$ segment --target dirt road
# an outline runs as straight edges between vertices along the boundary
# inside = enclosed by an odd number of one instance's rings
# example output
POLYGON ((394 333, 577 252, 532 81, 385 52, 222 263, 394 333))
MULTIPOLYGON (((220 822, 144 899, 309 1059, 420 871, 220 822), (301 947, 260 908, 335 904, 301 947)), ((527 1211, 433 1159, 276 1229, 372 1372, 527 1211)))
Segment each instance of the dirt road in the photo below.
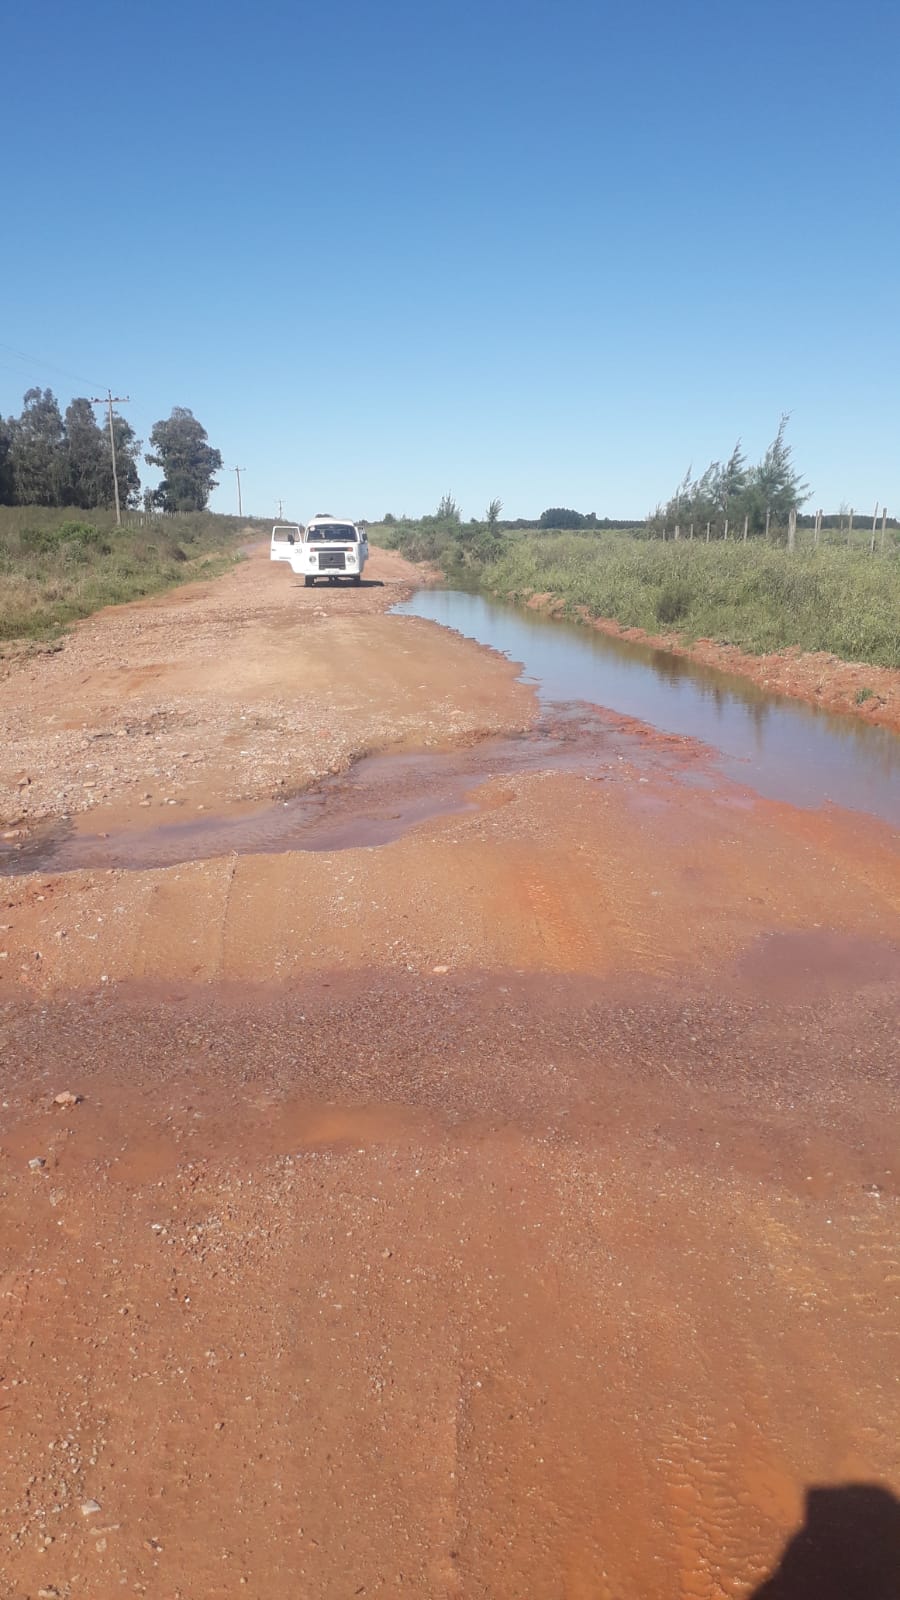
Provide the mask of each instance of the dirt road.
POLYGON ((375 552, 372 588, 308 591, 258 557, 217 583, 102 615, 0 683, 0 800, 5 828, 0 947, 2 1054, 0 1293, 0 1594, 22 1600, 144 1594, 154 1600, 403 1595, 501 1600, 746 1600, 773 1574, 772 1600, 896 1595, 900 1474, 897 1022, 900 993, 900 857, 896 832, 857 815, 797 810, 711 780, 702 750, 583 715, 548 728, 510 663, 426 622, 386 614, 415 574, 396 556, 375 552))

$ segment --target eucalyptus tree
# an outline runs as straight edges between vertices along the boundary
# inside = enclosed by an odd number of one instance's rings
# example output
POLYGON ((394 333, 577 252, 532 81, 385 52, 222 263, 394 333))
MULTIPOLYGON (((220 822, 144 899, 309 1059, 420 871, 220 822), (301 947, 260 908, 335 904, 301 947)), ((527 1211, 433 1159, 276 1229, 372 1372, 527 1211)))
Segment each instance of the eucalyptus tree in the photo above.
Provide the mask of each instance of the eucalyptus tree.
POLYGON ((181 512, 202 510, 206 508, 211 491, 218 486, 214 474, 222 469, 223 459, 220 451, 209 445, 207 432, 189 408, 174 407, 169 417, 155 423, 150 434, 151 452, 144 457, 147 463, 162 470, 163 479, 153 494, 154 504, 164 511, 181 512))
POLYGON ((17 503, 50 506, 59 504, 65 470, 65 428, 59 405, 51 390, 34 387, 25 392, 22 414, 12 422, 9 452, 9 464, 13 476, 17 503))

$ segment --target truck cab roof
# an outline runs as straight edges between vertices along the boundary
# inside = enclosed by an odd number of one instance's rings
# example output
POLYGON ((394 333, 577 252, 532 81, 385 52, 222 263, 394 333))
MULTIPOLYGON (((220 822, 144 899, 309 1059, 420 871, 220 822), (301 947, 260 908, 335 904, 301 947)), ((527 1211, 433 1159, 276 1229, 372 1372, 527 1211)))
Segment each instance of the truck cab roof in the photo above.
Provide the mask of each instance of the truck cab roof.
POLYGON ((334 517, 330 515, 317 514, 307 525, 304 535, 304 539, 318 541, 329 540, 358 542, 360 537, 357 525, 350 519, 334 517))

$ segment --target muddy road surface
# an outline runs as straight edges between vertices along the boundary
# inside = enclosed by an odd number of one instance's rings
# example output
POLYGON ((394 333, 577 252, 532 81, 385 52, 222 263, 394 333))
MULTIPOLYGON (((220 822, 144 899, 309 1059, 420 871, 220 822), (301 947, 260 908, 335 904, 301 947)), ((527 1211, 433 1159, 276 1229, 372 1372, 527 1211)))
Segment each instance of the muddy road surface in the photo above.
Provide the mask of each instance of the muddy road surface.
POLYGON ((863 811, 792 806, 723 775, 710 749, 591 704, 545 705, 505 658, 420 618, 389 614, 418 580, 398 556, 376 551, 361 590, 306 589, 256 554, 222 580, 90 619, 58 651, 17 665, 0 684, 0 1050, 0 1420, 0 1594, 13 1600, 140 1595, 162 1600, 399 1595, 494 1600, 884 1600, 898 1592, 900 1297, 898 1090, 900 858, 897 829, 863 811))

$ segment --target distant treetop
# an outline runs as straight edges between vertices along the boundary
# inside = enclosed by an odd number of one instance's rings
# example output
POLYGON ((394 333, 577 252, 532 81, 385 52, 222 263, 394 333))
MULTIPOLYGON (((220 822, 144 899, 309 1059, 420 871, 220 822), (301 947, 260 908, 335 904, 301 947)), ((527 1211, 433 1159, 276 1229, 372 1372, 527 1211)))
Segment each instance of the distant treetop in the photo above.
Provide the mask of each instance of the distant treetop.
POLYGON ((570 508, 555 507, 544 510, 539 520, 539 525, 543 528, 564 530, 595 527, 597 523, 596 513, 583 514, 570 508))

